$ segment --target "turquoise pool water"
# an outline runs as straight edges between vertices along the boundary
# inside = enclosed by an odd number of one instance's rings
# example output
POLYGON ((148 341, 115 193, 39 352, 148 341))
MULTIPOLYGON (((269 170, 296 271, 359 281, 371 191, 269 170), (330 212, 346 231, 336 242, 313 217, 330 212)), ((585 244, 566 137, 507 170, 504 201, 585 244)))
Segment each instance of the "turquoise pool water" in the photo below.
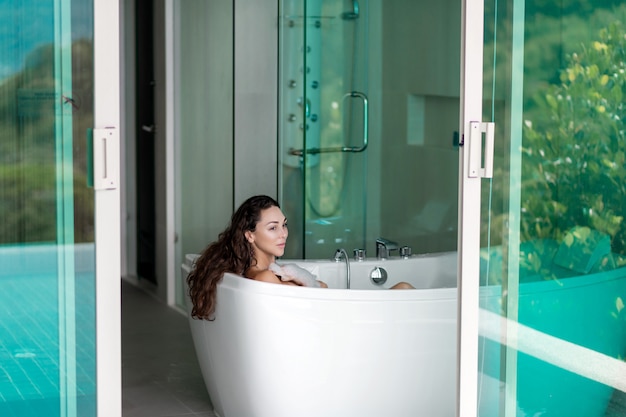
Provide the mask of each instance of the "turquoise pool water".
MULTIPOLYGON (((604 255, 595 257, 595 250, 573 258, 589 274, 551 263, 557 253, 558 244, 550 244, 550 251, 543 251, 542 275, 524 272, 524 265, 520 265, 520 282, 517 309, 517 316, 519 323, 564 341, 602 353, 612 358, 624 360, 626 352, 626 267, 601 271, 595 265, 604 255)), ((517 377, 517 395, 519 415, 550 417, 574 416, 587 417, 603 417, 615 389, 522 352, 518 352, 516 373, 517 377)), ((483 341, 486 351, 484 369, 486 374, 501 379, 501 346, 493 341, 483 341)), ((481 306, 491 312, 502 314, 502 288, 498 285, 481 287, 481 306)), ((499 247, 492 254, 492 272, 503 270, 499 247)), ((483 263, 483 273, 487 270, 483 263)))
POLYGON ((54 417, 62 415, 61 408, 63 403, 76 404, 77 416, 95 416, 95 291, 93 273, 84 270, 72 277, 76 301, 70 304, 66 315, 75 325, 75 335, 64 332, 59 325, 59 280, 56 274, 46 273, 45 269, 55 262, 39 252, 31 261, 35 265, 25 266, 17 271, 0 251, 2 270, 0 274, 0 417, 54 417), (75 364, 69 362, 67 366, 75 375, 75 381, 66 377, 61 367, 66 358, 61 337, 75 342, 75 364), (68 392, 76 392, 75 400, 60 392, 69 386, 68 392))

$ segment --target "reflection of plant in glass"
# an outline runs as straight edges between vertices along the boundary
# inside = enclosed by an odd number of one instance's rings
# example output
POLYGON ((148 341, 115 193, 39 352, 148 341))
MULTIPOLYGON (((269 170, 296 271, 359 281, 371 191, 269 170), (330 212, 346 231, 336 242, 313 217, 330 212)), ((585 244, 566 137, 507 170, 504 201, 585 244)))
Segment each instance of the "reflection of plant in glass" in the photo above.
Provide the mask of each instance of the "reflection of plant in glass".
MULTIPOLYGON (((0 219, 0 244, 47 242, 57 240, 58 226, 56 216, 58 192, 56 180, 58 174, 56 167, 57 162, 55 128, 60 120, 52 102, 42 101, 36 106, 20 106, 20 93, 27 97, 38 92, 55 92, 54 51, 53 45, 48 44, 40 47, 31 52, 22 71, 0 82, 0 132, 0 219)), ((73 191, 74 225, 64 225, 73 228, 73 235, 76 243, 93 241, 93 190, 87 187, 86 147, 85 134, 87 127, 93 126, 93 46, 89 40, 77 40, 72 45, 72 104, 80 102, 80 106, 75 105, 72 114, 72 135, 66 136, 66 140, 72 140, 73 158, 73 191)))
POLYGON ((615 306, 615 311, 611 313, 615 318, 619 318, 623 314, 624 310, 624 302, 621 297, 617 297, 616 299, 615 306))
POLYGON ((626 35, 620 23, 614 23, 601 31, 598 40, 582 47, 580 52, 571 55, 566 69, 561 72, 560 84, 551 86, 537 101, 540 111, 535 120, 525 122, 523 151, 522 232, 523 240, 542 238, 561 239, 573 226, 586 226, 610 235, 613 252, 624 253, 626 249, 626 226, 623 220, 623 209, 626 205, 626 141, 626 105, 623 100, 626 90, 626 35))

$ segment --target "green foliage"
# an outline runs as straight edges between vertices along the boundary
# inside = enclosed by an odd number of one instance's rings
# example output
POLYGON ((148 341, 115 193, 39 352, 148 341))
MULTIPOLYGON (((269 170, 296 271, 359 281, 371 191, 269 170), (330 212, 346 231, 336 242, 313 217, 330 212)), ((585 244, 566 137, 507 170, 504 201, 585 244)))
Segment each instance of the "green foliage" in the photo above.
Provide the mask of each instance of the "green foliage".
POLYGON ((580 14, 582 15, 599 8, 609 8, 620 4, 622 0, 562 0, 558 2, 551 0, 535 0, 527 2, 527 8, 531 9, 534 13, 546 15, 558 16, 562 14, 580 14))
MULTIPOLYGON (((39 164, 8 164, 0 165, 0 216, 3 220, 0 224, 0 243, 29 243, 53 241, 57 240, 57 207, 56 168, 54 162, 39 164)), ((76 171, 74 175, 73 199, 74 205, 74 224, 70 226, 74 228, 74 242, 90 242, 94 240, 93 221, 94 199, 92 190, 86 187, 86 176, 76 171)))
POLYGON ((44 241, 56 241, 56 199, 54 183, 55 175, 55 168, 53 164, 46 165, 42 164, 6 164, 0 166, 0 186, 2 198, 0 202, 0 213, 2 217, 2 226, 0 230, 0 242, 5 243, 18 242, 22 243, 44 241))
POLYGON ((626 90, 626 34, 621 23, 615 22, 600 31, 598 39, 582 46, 579 52, 570 55, 565 69, 561 71, 558 84, 551 85, 535 101, 535 120, 525 121, 523 145, 522 229, 523 239, 552 238, 560 239, 575 226, 586 226, 610 236, 613 251, 623 254, 626 249, 626 228, 623 213, 626 202, 626 107, 624 101, 626 90))
POLYGON ((93 213, 94 209, 93 192, 86 184, 86 163, 85 134, 87 127, 93 126, 93 45, 87 40, 77 40, 72 45, 72 96, 75 106, 71 119, 72 135, 65 135, 65 141, 72 139, 73 157, 65 163, 73 164, 73 195, 60 197, 57 182, 57 146, 60 138, 56 137, 57 124, 63 121, 58 116, 54 101, 45 100, 29 105, 20 102, 20 93, 28 96, 38 92, 53 93, 55 89, 54 49, 52 45, 42 45, 30 53, 24 63, 23 70, 0 82, 0 219, 0 244, 28 243, 52 241, 57 240, 58 227, 73 228, 74 242, 93 242, 93 213), (73 208, 74 225, 57 224, 57 198, 64 198, 67 207, 73 208))

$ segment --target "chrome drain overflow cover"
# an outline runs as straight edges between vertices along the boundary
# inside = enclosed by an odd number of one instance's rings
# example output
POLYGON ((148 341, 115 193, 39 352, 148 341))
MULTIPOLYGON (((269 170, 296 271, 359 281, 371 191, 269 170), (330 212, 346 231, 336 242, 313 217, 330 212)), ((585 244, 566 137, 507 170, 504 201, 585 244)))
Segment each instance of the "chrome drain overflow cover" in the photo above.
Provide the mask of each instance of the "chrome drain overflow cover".
POLYGON ((376 285, 383 285, 387 280, 388 275, 386 270, 384 268, 380 267, 375 267, 370 273, 370 278, 372 282, 376 285))

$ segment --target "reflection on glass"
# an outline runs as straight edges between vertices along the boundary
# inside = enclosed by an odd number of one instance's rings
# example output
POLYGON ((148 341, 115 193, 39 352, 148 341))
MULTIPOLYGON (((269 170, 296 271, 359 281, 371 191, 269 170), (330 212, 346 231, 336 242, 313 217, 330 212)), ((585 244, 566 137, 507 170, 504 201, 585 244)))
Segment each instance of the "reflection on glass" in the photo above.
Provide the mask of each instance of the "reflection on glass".
POLYGON ((95 327, 93 193, 87 185, 86 130, 93 125, 93 64, 92 5, 90 1, 29 1, 3 2, 0 19, 0 224, 0 416, 95 416, 95 327))
POLYGON ((626 416, 625 386, 622 378, 614 378, 615 370, 624 369, 626 353, 626 273, 624 159, 626 150, 623 97, 626 74, 625 34, 626 6, 610 1, 560 3, 487 1, 485 5, 485 35, 484 116, 498 125, 494 179, 484 186, 483 204, 481 272, 484 284, 480 306, 507 319, 499 321, 483 317, 481 347, 482 382, 481 415, 604 416, 626 416))

